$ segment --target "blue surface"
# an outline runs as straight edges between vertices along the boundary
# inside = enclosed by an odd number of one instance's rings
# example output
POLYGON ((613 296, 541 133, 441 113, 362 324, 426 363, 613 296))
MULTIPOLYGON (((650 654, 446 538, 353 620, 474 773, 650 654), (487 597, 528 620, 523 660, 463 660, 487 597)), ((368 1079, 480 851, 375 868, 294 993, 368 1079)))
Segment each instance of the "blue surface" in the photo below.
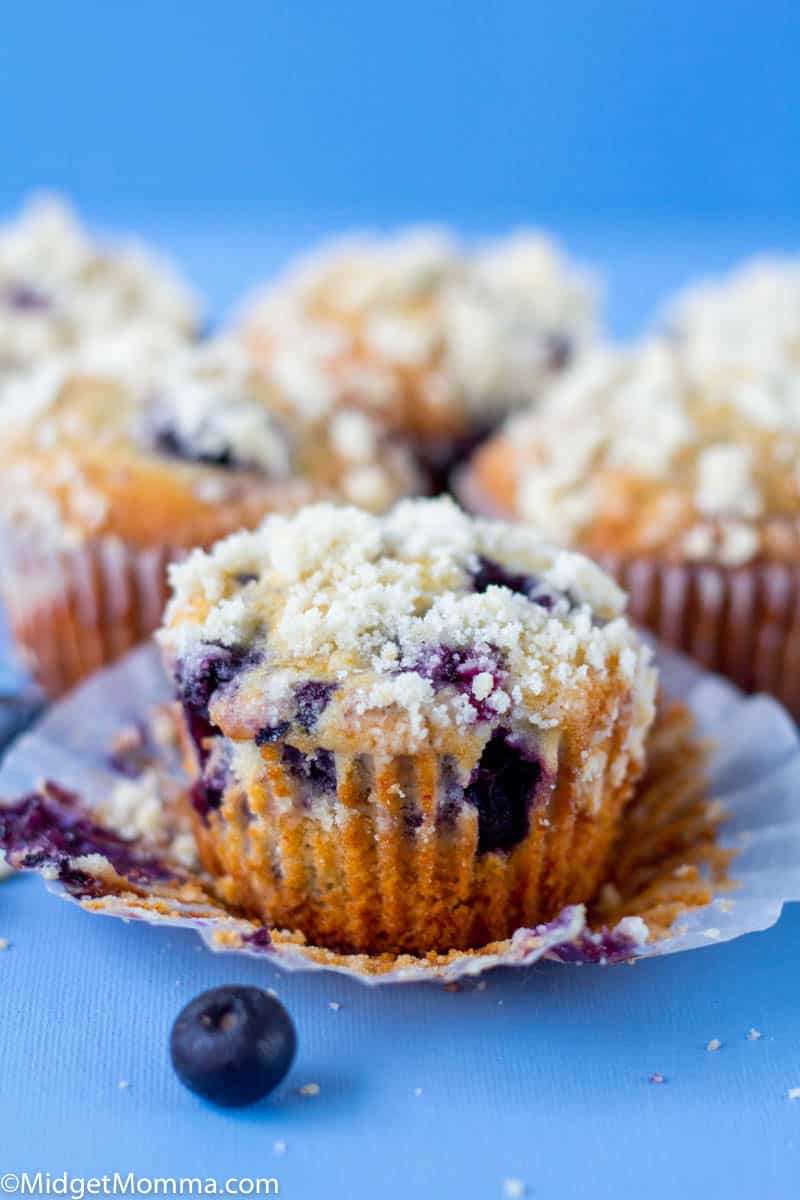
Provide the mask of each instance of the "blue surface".
MULTIPOLYGON (((457 994, 420 986, 371 990, 331 975, 285 976, 262 962, 209 954, 195 936, 92 917, 46 894, 39 880, 16 878, 0 886, 0 934, 12 944, 0 957, 0 1172, 69 1171, 75 1176, 133 1171, 143 1175, 276 1176, 286 1198, 502 1198, 504 1179, 522 1179, 532 1197, 703 1198, 718 1196, 795 1200, 800 1169, 800 1101, 788 1101, 787 1089, 800 1086, 800 1025, 798 1021, 800 909, 789 909, 776 929, 724 946, 614 969, 548 965, 490 976, 485 990, 457 994), (274 986, 296 1019, 300 1040, 299 1060, 278 1095, 241 1114, 214 1111, 184 1091, 172 1075, 165 1050, 170 1024, 184 1002, 204 988, 231 980, 274 986), (298 1097, 296 1087, 318 1082, 319 1096, 298 1097), (704 1048, 712 1037, 723 1042, 717 1053, 704 1048), (761 1040, 746 1040, 751 1026, 763 1031, 761 1040), (654 1071, 667 1078, 661 1085, 648 1081, 654 1071)), ((612 323, 620 333, 632 333, 666 290, 695 270, 718 267, 761 243, 764 230, 593 229, 564 226, 572 244, 607 267, 613 288, 612 323)), ((209 288, 218 312, 262 266, 274 265, 299 236, 177 230, 153 225, 209 288)), ((797 248, 797 233, 783 227, 777 245, 797 248)))
POLYGON ((534 213, 625 214, 795 215, 800 199, 800 75, 797 66, 800 9, 795 0, 621 0, 540 1, 408 0, 402 3, 259 0, 111 3, 106 0, 3 0, 0 46, 0 207, 11 206, 32 183, 64 186, 96 215, 114 217, 144 211, 251 215, 335 212, 341 221, 419 216, 524 218, 534 213))

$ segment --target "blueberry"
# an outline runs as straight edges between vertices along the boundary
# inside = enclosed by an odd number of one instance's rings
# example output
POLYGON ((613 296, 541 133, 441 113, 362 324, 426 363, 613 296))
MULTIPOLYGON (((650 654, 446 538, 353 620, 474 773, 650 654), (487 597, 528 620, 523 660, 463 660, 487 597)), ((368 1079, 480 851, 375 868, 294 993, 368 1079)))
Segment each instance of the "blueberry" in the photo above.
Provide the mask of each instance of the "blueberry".
POLYGON ((511 741, 508 731, 499 729, 486 744, 480 760, 464 793, 464 799, 478 809, 478 853, 499 850, 510 850, 526 837, 529 827, 529 814, 542 773, 541 765, 537 757, 511 741))
POLYGON ((182 438, 173 427, 166 425, 154 431, 154 447, 159 453, 186 461, 227 468, 244 464, 237 463, 229 446, 223 446, 213 451, 201 448, 182 438))
POLYGON ((284 1079, 294 1059, 297 1043, 295 1028, 287 1011, 277 999, 255 987, 229 985, 208 990, 191 1001, 177 1017, 170 1034, 170 1054, 173 1067, 181 1082, 192 1091, 218 1105, 236 1107, 254 1103, 268 1094, 284 1079))
POLYGON ((282 751, 282 762, 295 778, 308 781, 313 794, 335 793, 337 784, 335 756, 330 750, 319 748, 312 754, 306 755, 292 745, 284 744, 282 751))
POLYGON ((25 283, 18 283, 10 286, 5 290, 4 297, 7 306, 21 312, 42 312, 47 310, 50 306, 49 298, 39 289, 25 283))
POLYGON ((296 707, 296 719, 298 723, 305 732, 310 732, 317 722, 327 706, 333 693, 337 687, 335 683, 312 680, 297 686, 294 692, 296 707))
POLYGON ((548 611, 552 610, 560 600, 570 609, 575 606, 574 598, 567 593, 554 589, 537 576, 510 570, 496 561, 479 556, 477 568, 471 572, 473 589, 476 593, 484 593, 490 585, 504 587, 511 591, 525 596, 534 603, 548 611))
POLYGON ((208 718, 208 706, 215 691, 233 679, 251 659, 247 648, 239 646, 227 647, 217 643, 208 642, 195 654, 190 662, 179 662, 176 672, 176 680, 182 701, 197 717, 208 718))

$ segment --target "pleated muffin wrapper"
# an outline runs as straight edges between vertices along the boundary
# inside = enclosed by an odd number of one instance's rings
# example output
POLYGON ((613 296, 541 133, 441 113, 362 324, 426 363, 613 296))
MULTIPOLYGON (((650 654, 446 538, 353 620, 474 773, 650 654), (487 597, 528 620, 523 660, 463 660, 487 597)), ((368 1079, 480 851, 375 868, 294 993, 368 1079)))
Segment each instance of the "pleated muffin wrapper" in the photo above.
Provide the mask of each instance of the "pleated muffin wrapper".
MULTIPOLYGON (((735 567, 706 563, 667 563, 651 555, 626 556, 612 553, 592 554, 593 558, 620 583, 629 596, 627 611, 631 618, 654 632, 663 643, 683 652, 713 672, 726 676, 745 692, 768 692, 781 702, 796 719, 800 721, 800 565, 757 561, 735 567)), ((508 518, 508 513, 501 513, 468 469, 460 471, 454 489, 465 509, 480 516, 508 518)))
MULTIPOLYGON (((194 830, 204 866, 217 880, 217 891, 232 906, 261 915, 265 923, 302 930, 310 942, 354 953, 420 953, 478 946, 510 936, 519 926, 535 924, 559 912, 566 904, 587 901, 597 890, 625 801, 631 796, 633 770, 620 748, 629 724, 620 719, 606 741, 594 748, 610 764, 587 784, 563 763, 559 733, 548 730, 507 766, 513 749, 501 740, 492 759, 500 772, 511 770, 522 778, 529 799, 525 827, 497 830, 479 818, 479 808, 468 799, 454 759, 434 752, 403 757, 310 750, 306 756, 287 743, 235 746, 231 783, 220 793, 213 783, 220 769, 213 750, 206 767, 211 786, 195 785, 194 830), (215 807, 204 802, 210 790, 215 807)), ((221 760, 231 744, 217 738, 221 760)))
MULTIPOLYGON (((16 653, 23 668, 32 675, 44 695, 55 699, 98 670, 114 662, 146 638, 159 626, 168 597, 167 565, 189 552, 185 546, 170 543, 168 527, 164 529, 164 541, 140 547, 113 535, 94 536, 74 545, 60 545, 34 530, 18 529, 0 520, 0 591, 16 653)), ((256 525, 267 511, 290 511, 315 498, 311 489, 298 480, 269 491, 263 488, 229 505, 224 501, 211 518, 196 517, 192 544, 207 545, 234 529, 256 525)))
POLYGON ((185 788, 175 736, 152 738, 149 731, 168 722, 170 690, 157 651, 148 644, 82 686, 48 713, 38 727, 17 742, 0 768, 0 840, 13 866, 40 872, 53 890, 93 913, 197 929, 212 949, 259 955, 286 969, 333 969, 370 983, 431 980, 458 982, 495 967, 527 965, 545 957, 563 962, 604 963, 694 949, 772 926, 788 900, 800 899, 800 746, 796 729, 784 709, 768 696, 743 697, 734 687, 669 651, 657 649, 665 695, 682 703, 664 707, 649 742, 649 770, 622 818, 622 834, 604 880, 589 904, 566 902, 552 919, 524 926, 477 949, 426 954, 345 954, 318 947, 296 929, 269 927, 247 916, 215 887, 215 880, 176 849, 187 840, 168 837, 172 812, 183 822, 185 788), (97 805, 106 813, 110 795, 142 771, 156 789, 164 818, 162 829, 125 837, 98 818, 97 805), (120 744, 136 746, 136 763, 119 753, 120 744))
POLYGON ((113 537, 97 538, 75 548, 49 548, 38 545, 35 538, 15 535, 6 530, 0 537, 0 589, 15 649, 23 667, 32 675, 45 695, 55 699, 86 677, 124 655, 157 628, 167 600, 167 564, 185 552, 168 545, 139 549, 113 537))

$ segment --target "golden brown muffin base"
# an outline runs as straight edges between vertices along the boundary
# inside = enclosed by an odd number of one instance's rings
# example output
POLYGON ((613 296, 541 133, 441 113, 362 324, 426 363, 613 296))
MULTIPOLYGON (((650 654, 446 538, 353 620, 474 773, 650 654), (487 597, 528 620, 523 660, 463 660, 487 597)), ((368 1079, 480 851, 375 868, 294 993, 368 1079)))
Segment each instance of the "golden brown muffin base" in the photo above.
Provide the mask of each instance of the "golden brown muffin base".
POLYGON ((343 953, 422 953, 471 948, 509 937, 515 929, 549 920, 567 904, 589 901, 604 877, 621 817, 640 771, 627 759, 620 777, 611 779, 631 718, 624 711, 609 735, 592 749, 607 751, 606 774, 588 784, 579 770, 580 753, 562 746, 555 786, 541 788, 531 809, 528 834, 512 850, 478 853, 478 811, 463 802, 454 821, 443 823, 440 815, 449 807, 441 757, 431 753, 400 757, 336 754, 337 794, 316 799, 309 808, 303 786, 282 763, 280 746, 262 746, 263 774, 245 790, 239 784, 227 788, 220 808, 203 816, 191 810, 202 865, 216 880, 216 891, 224 902, 261 919, 267 925, 302 931, 309 942, 343 953), (416 827, 407 820, 410 801, 420 822, 416 827))

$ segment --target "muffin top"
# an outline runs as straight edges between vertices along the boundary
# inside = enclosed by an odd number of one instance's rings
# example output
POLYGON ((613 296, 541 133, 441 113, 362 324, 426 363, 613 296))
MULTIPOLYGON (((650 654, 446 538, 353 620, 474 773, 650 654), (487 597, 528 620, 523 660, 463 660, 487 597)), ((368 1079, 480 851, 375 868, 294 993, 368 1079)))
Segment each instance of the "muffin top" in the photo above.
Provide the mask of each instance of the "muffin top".
POLYGON ((589 356, 553 388, 543 409, 515 419, 474 457, 470 477, 476 488, 470 503, 533 522, 549 536, 596 554, 657 554, 671 559, 712 561, 733 567, 760 557, 782 560, 800 557, 800 375, 783 367, 771 371, 737 368, 693 372, 669 344, 653 341, 631 351, 606 350, 589 356))
POLYGON ((386 508, 400 495, 417 489, 417 478, 407 451, 391 443, 374 419, 357 410, 312 413, 263 369, 254 367, 236 347, 222 342, 194 348, 186 347, 148 364, 126 354, 112 363, 105 345, 83 350, 11 380, 0 391, 0 454, 4 463, 0 513, 18 527, 32 530, 58 544, 76 544, 93 535, 114 534, 138 546, 171 540, 175 545, 205 544, 230 528, 237 512, 240 524, 253 524, 265 512, 325 496, 341 496, 367 507, 386 508))
POLYGON ((800 259, 774 256, 749 260, 723 278, 700 281, 680 293, 668 308, 666 322, 669 331, 680 345, 683 356, 692 369, 703 371, 739 365, 745 368, 779 370, 787 363, 800 371, 800 259))
POLYGON ((542 385, 595 333, 595 289, 586 276, 568 263, 550 240, 530 231, 468 251, 441 230, 413 229, 392 236, 352 238, 331 244, 293 265, 277 283, 249 305, 241 320, 241 334, 252 351, 273 361, 278 371, 292 373, 296 347, 314 346, 320 375, 363 407, 383 410, 398 427, 421 439, 449 436, 494 423, 504 412, 537 396, 542 385))
POLYGON ((198 321, 196 301, 168 263, 134 242, 103 248, 90 237, 67 206, 56 198, 38 198, 29 203, 15 220, 0 228, 0 372, 26 368, 51 353, 60 352, 108 336, 139 337, 148 345, 157 337, 162 345, 190 337, 198 321))
POLYGON ((605 730, 624 703, 637 708, 627 751, 641 755, 641 739, 652 714, 653 681, 648 652, 623 616, 625 596, 598 567, 577 553, 554 549, 524 527, 468 518, 447 498, 401 502, 382 519, 350 507, 313 505, 290 517, 271 516, 254 532, 237 534, 171 568, 173 595, 159 636, 185 702, 229 737, 263 744, 286 739, 306 754, 316 746, 340 752, 416 753, 426 749, 468 758, 471 763, 496 727, 523 738, 567 727, 584 740, 585 761, 591 758, 592 731, 605 730))

